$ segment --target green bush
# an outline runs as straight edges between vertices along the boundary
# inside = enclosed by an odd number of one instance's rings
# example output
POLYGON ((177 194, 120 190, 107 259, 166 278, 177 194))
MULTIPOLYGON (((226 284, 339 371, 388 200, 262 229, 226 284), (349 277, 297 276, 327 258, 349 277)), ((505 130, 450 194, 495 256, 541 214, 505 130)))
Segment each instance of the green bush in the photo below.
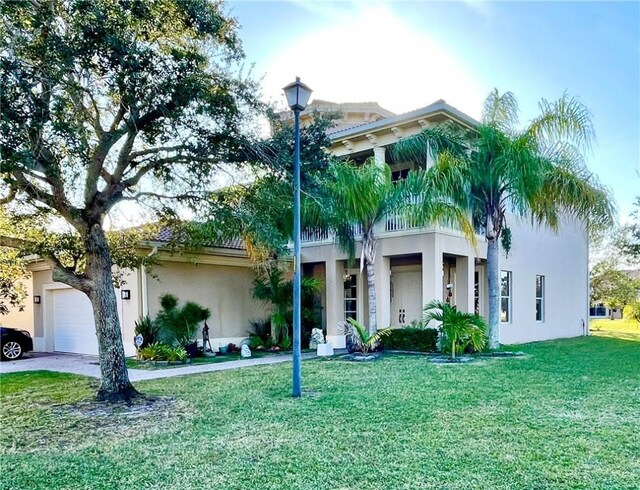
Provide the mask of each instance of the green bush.
POLYGON ((161 361, 180 361, 184 362, 187 358, 187 354, 184 348, 180 347, 175 347, 165 344, 156 342, 140 349, 138 353, 140 359, 144 360, 161 361))
POLYGON ((291 350, 292 348, 292 341, 291 337, 285 337, 280 341, 279 346, 280 346, 282 350, 291 350))
POLYGON ((249 347, 252 351, 257 349, 258 347, 263 346, 263 348, 265 344, 264 342, 260 337, 253 335, 252 334, 249 338, 248 345, 249 347))
POLYGON ((160 297, 161 310, 157 315, 155 322, 161 329, 165 342, 176 344, 177 346, 184 347, 193 342, 199 323, 209 318, 210 314, 209 310, 193 302, 186 302, 181 308, 178 304, 178 299, 174 296, 170 294, 165 294, 160 297))
POLYGON ((248 332, 251 337, 256 337, 262 341, 263 345, 268 342, 271 337, 271 318, 267 318, 265 319, 256 319, 250 320, 249 325, 250 327, 248 332))
POLYGON ((139 318, 134 325, 134 346, 135 344, 135 337, 142 334, 143 342, 139 348, 136 344, 136 349, 139 350, 157 342, 158 342, 160 329, 152 320, 148 315, 139 318))
POLYGON ((362 355, 367 356, 370 351, 376 350, 383 340, 386 337, 392 332, 391 328, 380 329, 373 333, 370 333, 366 327, 354 319, 349 317, 347 321, 343 326, 343 330, 349 341, 350 341, 354 351, 363 353, 362 355))
POLYGON ((391 329, 389 335, 382 340, 384 348, 390 350, 400 350, 424 352, 435 352, 437 348, 438 330, 430 328, 417 328, 407 327, 405 328, 391 329))
POLYGON ((468 352, 477 352, 483 350, 487 343, 487 325, 484 319, 478 315, 459 311, 456 307, 442 301, 434 300, 424 306, 423 313, 423 320, 428 322, 434 320, 441 323, 439 329, 441 333, 440 346, 443 352, 450 352, 453 359, 457 354, 468 352))
POLYGON ((626 306, 624 310, 624 317, 630 320, 637 322, 640 328, 640 300, 626 306))

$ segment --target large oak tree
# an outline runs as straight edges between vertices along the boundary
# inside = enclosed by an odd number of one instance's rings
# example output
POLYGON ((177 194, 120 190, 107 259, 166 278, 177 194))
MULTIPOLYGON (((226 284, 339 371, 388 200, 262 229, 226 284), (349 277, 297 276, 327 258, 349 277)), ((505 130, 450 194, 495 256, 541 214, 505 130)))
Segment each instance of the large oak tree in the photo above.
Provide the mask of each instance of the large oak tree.
POLYGON ((117 311, 112 272, 113 258, 104 227, 105 216, 124 201, 137 201, 161 211, 196 202, 205 196, 220 165, 242 144, 247 112, 257 107, 255 85, 241 74, 240 63, 243 57, 235 20, 225 14, 222 3, 203 0, 19 0, 1 3, 0 49, 1 121, 0 198, 8 213, 25 217, 44 213, 69 225, 69 241, 83 253, 77 260, 65 261, 48 247, 16 235, 0 236, 0 245, 26 250, 35 249, 52 265, 54 279, 84 292, 92 301, 102 377, 97 398, 114 401, 128 399, 137 394, 128 379, 117 311))

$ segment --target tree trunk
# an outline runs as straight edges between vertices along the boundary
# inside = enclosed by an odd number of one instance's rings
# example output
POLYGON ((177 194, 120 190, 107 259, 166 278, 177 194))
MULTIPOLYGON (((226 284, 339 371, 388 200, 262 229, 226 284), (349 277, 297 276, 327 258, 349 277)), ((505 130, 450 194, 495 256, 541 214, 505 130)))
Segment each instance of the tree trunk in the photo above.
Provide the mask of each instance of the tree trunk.
POLYGON ((375 277, 374 264, 368 261, 367 260, 366 268, 368 292, 369 325, 369 333, 374 334, 377 330, 377 309, 376 300, 375 277))
POLYGON ((126 365, 120 324, 117 312, 117 304, 112 275, 112 262, 106 238, 101 226, 96 224, 90 230, 86 239, 87 259, 87 267, 86 274, 92 284, 88 295, 92 305, 99 348, 99 359, 101 374, 101 381, 97 396, 98 400, 112 402, 118 402, 127 401, 139 395, 130 382, 126 365))
POLYGON ((500 346, 499 339, 500 317, 500 303, 501 299, 500 290, 499 242, 497 238, 487 238, 487 272, 489 296, 489 322, 488 343, 489 349, 496 349, 500 346))
POLYGON ((374 267, 375 261, 375 238, 372 229, 365 229, 362 236, 362 252, 361 259, 366 267, 366 271, 368 295, 369 324, 368 329, 370 334, 377 332, 377 309, 375 281, 375 271, 374 267))

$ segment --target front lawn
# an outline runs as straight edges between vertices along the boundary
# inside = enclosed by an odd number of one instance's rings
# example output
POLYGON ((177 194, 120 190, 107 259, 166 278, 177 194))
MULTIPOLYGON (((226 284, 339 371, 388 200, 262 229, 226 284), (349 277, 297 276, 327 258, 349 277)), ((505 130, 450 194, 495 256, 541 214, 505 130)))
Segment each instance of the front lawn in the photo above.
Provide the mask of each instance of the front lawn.
POLYGON ((205 488, 250 489, 637 489, 640 475, 640 343, 593 337, 518 346, 528 355, 520 358, 484 359, 465 365, 434 365, 421 356, 391 356, 373 363, 354 363, 335 360, 305 361, 303 375, 307 395, 299 400, 290 399, 290 363, 138 383, 143 392, 160 398, 154 405, 112 409, 85 402, 95 388, 94 381, 66 374, 20 373, 2 376, 0 447, 0 489, 201 489, 205 488))

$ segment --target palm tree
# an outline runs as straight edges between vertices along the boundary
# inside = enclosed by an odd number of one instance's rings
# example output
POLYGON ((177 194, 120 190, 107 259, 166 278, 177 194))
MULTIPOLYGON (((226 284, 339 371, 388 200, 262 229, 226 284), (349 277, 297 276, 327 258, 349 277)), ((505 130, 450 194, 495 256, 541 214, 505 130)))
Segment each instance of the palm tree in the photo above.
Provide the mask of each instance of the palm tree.
POLYGON ((463 188, 470 198, 469 204, 477 224, 483 227, 487 243, 487 270, 489 293, 489 347, 493 349, 499 347, 500 293, 499 239, 508 248, 511 236, 507 223, 507 210, 517 216, 529 218, 533 223, 557 230, 563 217, 572 218, 583 222, 588 230, 610 225, 616 212, 609 193, 586 168, 583 152, 589 148, 595 135, 590 112, 581 102, 566 95, 554 102, 543 100, 539 103, 540 114, 523 129, 518 131, 518 104, 511 92, 500 95, 496 89, 485 100, 482 122, 472 131, 466 133, 449 125, 430 128, 395 145, 393 152, 395 158, 424 161, 425 152, 430 152, 437 158, 435 167, 444 168, 444 177, 439 182, 442 192, 459 193, 463 188))
POLYGON ((455 359, 456 352, 463 353, 468 346, 472 347, 474 351, 480 351, 486 346, 486 324, 483 318, 476 314, 461 312, 454 306, 442 301, 434 300, 425 305, 423 320, 427 323, 433 320, 441 323, 440 328, 442 335, 442 352, 450 351, 452 359, 455 359))
POLYGON ((371 350, 376 348, 382 339, 392 333, 392 328, 381 329, 374 332, 368 332, 364 326, 353 318, 349 318, 348 322, 345 326, 345 332, 350 336, 356 351, 359 350, 365 358, 371 350))
POLYGON ((372 334, 377 330, 376 313, 376 294, 374 266, 376 257, 376 245, 375 226, 393 211, 402 213, 416 227, 435 223, 452 224, 459 227, 473 241, 473 229, 467 218, 462 206, 454 200, 437 192, 433 172, 421 170, 410 172, 407 180, 393 182, 389 166, 369 159, 363 166, 356 166, 348 162, 334 162, 331 166, 321 196, 316 199, 307 199, 305 203, 305 220, 313 226, 324 226, 333 231, 338 245, 349 254, 350 260, 355 258, 356 241, 361 240, 360 268, 366 272, 369 312, 369 330, 372 334))
MULTIPOLYGON (((253 285, 253 297, 257 300, 262 301, 265 305, 271 307, 271 324, 275 341, 280 342, 289 338, 289 320, 291 316, 291 310, 293 302, 293 281, 284 279, 284 272, 277 262, 257 270, 257 276, 254 280, 253 285)), ((312 295, 320 291, 321 285, 318 279, 311 277, 302 277, 301 287, 303 295, 312 295)))

